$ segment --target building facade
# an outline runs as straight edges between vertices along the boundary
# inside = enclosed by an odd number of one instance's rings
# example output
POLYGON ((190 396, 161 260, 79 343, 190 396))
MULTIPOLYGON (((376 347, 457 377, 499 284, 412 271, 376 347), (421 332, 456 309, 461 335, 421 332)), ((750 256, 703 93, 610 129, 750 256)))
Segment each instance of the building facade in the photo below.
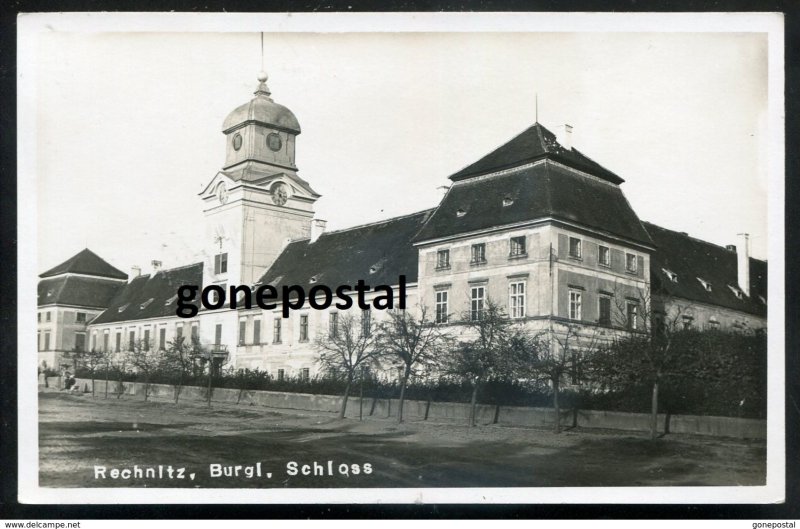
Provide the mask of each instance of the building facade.
MULTIPOLYGON (((176 317, 176 292, 179 285, 271 285, 279 289, 285 285, 354 285, 360 278, 372 285, 397 285, 401 275, 406 278, 408 308, 427 307, 436 323, 457 329, 460 319, 477 317, 490 300, 503 306, 511 317, 534 329, 557 333, 572 325, 607 338, 633 330, 644 331, 651 310, 690 326, 716 327, 747 332, 766 328, 766 263, 749 257, 746 248, 724 248, 641 221, 623 194, 621 178, 571 146, 568 126, 559 137, 538 123, 450 177, 450 187, 437 208, 344 230, 325 232, 325 222, 314 217, 314 203, 321 197, 298 173, 294 148, 301 129, 295 115, 272 99, 263 74, 252 99, 230 113, 222 126, 226 147, 225 163, 200 194, 206 221, 206 237, 201 262, 121 281, 94 313, 86 329, 92 346, 124 353, 137 338, 162 348, 177 337, 193 335, 235 368, 261 368, 276 376, 313 376, 319 372, 314 337, 335 327, 342 311, 301 308, 285 319, 277 309, 204 310, 190 320, 176 317)), ((353 310, 370 330, 385 314, 353 310)))

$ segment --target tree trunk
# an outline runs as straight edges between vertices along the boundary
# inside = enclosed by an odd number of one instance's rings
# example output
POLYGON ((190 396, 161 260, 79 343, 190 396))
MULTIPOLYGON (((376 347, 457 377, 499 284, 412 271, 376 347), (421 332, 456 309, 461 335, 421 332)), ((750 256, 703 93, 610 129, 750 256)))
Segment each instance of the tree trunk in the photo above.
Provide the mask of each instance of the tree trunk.
POLYGON ((213 365, 211 360, 209 360, 209 373, 208 377, 207 398, 207 407, 211 407, 212 384, 212 375, 213 365))
POLYGON ((559 393, 560 389, 559 386, 559 382, 558 378, 552 379, 553 385, 553 403, 555 419, 554 433, 559 434, 561 430, 560 425, 560 414, 559 393))
POLYGON ((95 388, 94 383, 95 379, 94 376, 94 371, 92 371, 91 379, 92 389, 92 397, 94 400, 95 396, 95 388))
POLYGON ((145 378, 144 385, 144 400, 147 401, 148 399, 149 378, 149 376, 146 376, 145 378))
POLYGON ((359 421, 363 421, 363 409, 364 387, 364 371, 362 367, 360 378, 360 382, 359 405, 359 421))
POLYGON ((658 409, 658 397, 659 383, 657 378, 652 387, 651 414, 651 439, 656 439, 658 431, 657 419, 658 409))
POLYGON ((476 415, 477 395, 479 383, 479 380, 475 380, 473 386, 473 390, 471 398, 470 414, 469 419, 469 426, 473 428, 476 424, 476 415))
POLYGON ((123 373, 121 369, 120 369, 118 382, 117 395, 117 399, 120 399, 124 391, 123 378, 123 373))
POLYGON ((405 392, 410 372, 407 367, 401 380, 400 393, 399 397, 398 412, 398 418, 397 422, 402 424, 403 420, 403 415, 405 392))
POLYGON ((342 404, 339 416, 340 420, 345 418, 346 408, 348 400, 352 382, 353 377, 351 373, 348 378, 342 402, 342 404))
POLYGON ((110 367, 107 363, 106 367, 105 380, 105 384, 104 399, 107 399, 108 395, 109 374, 109 369, 110 367))
POLYGON ((176 388, 175 399, 175 401, 176 407, 179 403, 179 399, 182 388, 182 383, 183 373, 181 372, 180 376, 179 374, 179 379, 178 384, 176 388))

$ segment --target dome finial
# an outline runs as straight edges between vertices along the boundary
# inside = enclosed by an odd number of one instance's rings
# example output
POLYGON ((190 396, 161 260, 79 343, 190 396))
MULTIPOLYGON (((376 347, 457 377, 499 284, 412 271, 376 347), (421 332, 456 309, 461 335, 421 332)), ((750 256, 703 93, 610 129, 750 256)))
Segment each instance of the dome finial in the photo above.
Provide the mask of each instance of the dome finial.
POLYGON ((259 73, 257 77, 259 84, 256 91, 253 93, 257 96, 262 95, 269 97, 271 93, 266 83, 268 76, 266 72, 262 70, 259 73))

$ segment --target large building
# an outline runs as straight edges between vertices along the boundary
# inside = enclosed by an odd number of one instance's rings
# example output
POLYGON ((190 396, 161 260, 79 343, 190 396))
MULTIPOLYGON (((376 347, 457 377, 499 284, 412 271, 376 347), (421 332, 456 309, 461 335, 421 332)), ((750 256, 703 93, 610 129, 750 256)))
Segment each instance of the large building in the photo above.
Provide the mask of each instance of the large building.
MULTIPOLYGON (((408 307, 427 306, 439 325, 454 326, 461 317, 477 317, 489 299, 504 305, 510 317, 555 334, 570 326, 609 337, 633 329, 644 330, 651 310, 682 325, 753 331, 766 328, 766 263, 749 257, 747 243, 725 248, 641 221, 622 193, 623 179, 571 146, 569 125, 558 137, 538 122, 478 161, 450 176, 452 184, 437 208, 344 230, 325 232, 325 222, 314 217, 314 203, 321 197, 298 173, 294 147, 301 128, 291 111, 273 101, 262 74, 254 98, 227 115, 222 128, 226 143, 225 164, 200 194, 206 220, 205 261, 134 278, 111 289, 86 329, 91 347, 123 352, 140 338, 161 349, 177 336, 195 335, 234 368, 262 368, 277 376, 313 376, 319 369, 313 337, 334 327, 340 315, 336 309, 321 311, 305 307, 284 318, 279 311, 252 309, 202 311, 193 319, 176 317, 176 288, 182 284, 228 285, 352 285, 361 278, 372 285, 396 285, 401 274, 407 278, 408 307)), ((382 316, 376 312, 357 315, 368 325, 382 316)))

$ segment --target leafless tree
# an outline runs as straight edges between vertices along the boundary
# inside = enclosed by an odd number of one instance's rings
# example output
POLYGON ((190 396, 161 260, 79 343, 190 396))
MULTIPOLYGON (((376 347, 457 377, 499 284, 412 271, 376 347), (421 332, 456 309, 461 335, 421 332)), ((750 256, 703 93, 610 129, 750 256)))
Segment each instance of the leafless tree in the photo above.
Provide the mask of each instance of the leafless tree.
POLYGON ((689 350, 676 343, 688 321, 688 314, 691 310, 691 304, 679 302, 664 295, 654 297, 650 288, 639 289, 636 296, 615 295, 617 311, 615 321, 628 332, 617 337, 611 345, 603 350, 593 362, 597 378, 613 388, 618 388, 644 382, 651 386, 651 405, 650 436, 654 439, 658 434, 659 393, 661 386, 668 377, 681 376, 695 376, 692 366, 694 362, 689 350))
POLYGON ((588 330, 576 324, 567 324, 561 329, 553 329, 548 332, 540 332, 533 334, 522 334, 522 339, 516 338, 517 345, 512 350, 523 351, 523 355, 515 360, 515 372, 519 377, 547 382, 552 390, 554 415, 555 413, 554 432, 561 433, 561 419, 560 396, 562 385, 570 378, 574 384, 580 383, 584 367, 590 364, 599 349, 600 342, 598 332, 593 329, 588 330))
POLYGON ((369 319, 357 318, 351 313, 341 313, 335 329, 318 333, 315 339, 315 345, 320 354, 318 361, 328 372, 343 373, 346 378, 346 384, 339 416, 341 418, 345 417, 347 403, 354 378, 359 369, 375 361, 379 357, 378 340, 378 334, 374 332, 369 319))
POLYGON ((435 325, 428 315, 427 307, 421 305, 418 309, 418 317, 404 310, 394 310, 389 312, 387 320, 378 325, 377 333, 378 337, 378 347, 381 358, 393 363, 400 362, 402 371, 400 375, 400 391, 397 418, 398 422, 402 422, 406 387, 410 378, 417 374, 418 370, 436 368, 446 343, 450 341, 441 331, 441 327, 435 325))
POLYGON ((144 376, 144 401, 148 400, 149 383, 150 377, 161 368, 164 356, 162 351, 155 348, 153 340, 147 341, 140 339, 133 342, 131 350, 127 352, 128 358, 128 363, 136 369, 136 371, 144 376))
POLYGON ((185 379, 191 375, 194 368, 195 357, 202 353, 198 338, 188 341, 182 336, 168 343, 164 353, 163 366, 169 371, 170 375, 176 377, 174 386, 175 396, 175 404, 179 405, 179 399, 185 379))
POLYGON ((516 325, 513 320, 509 319, 504 309, 491 299, 487 299, 482 310, 478 314, 470 312, 463 315, 459 322, 464 328, 463 337, 443 359, 444 372, 469 382, 472 387, 470 406, 469 427, 476 425, 476 411, 478 390, 485 382, 495 377, 505 377, 514 370, 514 356, 512 345, 516 325))

